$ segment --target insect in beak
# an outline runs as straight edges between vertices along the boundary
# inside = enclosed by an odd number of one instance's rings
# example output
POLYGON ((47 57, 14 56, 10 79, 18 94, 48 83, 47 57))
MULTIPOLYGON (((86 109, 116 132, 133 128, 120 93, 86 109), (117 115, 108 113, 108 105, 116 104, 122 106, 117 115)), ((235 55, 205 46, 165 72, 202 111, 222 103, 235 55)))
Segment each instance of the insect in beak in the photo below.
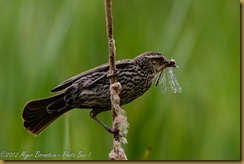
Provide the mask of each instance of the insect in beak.
POLYGON ((182 91, 181 87, 178 82, 174 74, 173 69, 174 68, 178 68, 174 59, 172 59, 167 61, 163 64, 163 68, 158 73, 156 78, 157 78, 155 86, 157 87, 159 83, 160 84, 162 85, 162 92, 165 93, 167 88, 166 87, 166 73, 168 78, 167 78, 171 88, 174 93, 180 93, 182 91), (164 72, 165 71, 167 72, 164 72))
POLYGON ((155 85, 157 88, 157 84, 158 85, 161 78, 162 72, 164 71, 161 71, 157 76, 157 80, 155 85))

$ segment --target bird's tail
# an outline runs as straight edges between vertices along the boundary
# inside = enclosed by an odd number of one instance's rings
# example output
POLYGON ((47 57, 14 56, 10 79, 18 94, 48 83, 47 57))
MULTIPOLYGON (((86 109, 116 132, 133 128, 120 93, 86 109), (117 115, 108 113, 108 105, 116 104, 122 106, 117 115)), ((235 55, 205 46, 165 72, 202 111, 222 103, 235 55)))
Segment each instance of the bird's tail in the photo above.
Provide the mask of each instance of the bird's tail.
POLYGON ((66 103, 64 99, 64 92, 60 94, 52 97, 36 100, 32 100, 28 102, 27 103, 24 108, 24 110, 22 114, 22 117, 24 121, 24 125, 25 129, 36 135, 37 135, 41 132, 49 125, 59 117, 66 112, 72 109, 66 105, 66 103))

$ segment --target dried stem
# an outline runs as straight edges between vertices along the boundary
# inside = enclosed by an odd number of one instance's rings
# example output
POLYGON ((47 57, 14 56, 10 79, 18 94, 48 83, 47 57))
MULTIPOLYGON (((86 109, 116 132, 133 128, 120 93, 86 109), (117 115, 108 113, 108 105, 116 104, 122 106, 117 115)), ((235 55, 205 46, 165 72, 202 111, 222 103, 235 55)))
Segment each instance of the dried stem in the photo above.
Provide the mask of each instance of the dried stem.
POLYGON ((110 84, 111 104, 112 108, 113 128, 115 132, 113 134, 113 149, 109 155, 110 160, 127 160, 127 158, 121 146, 121 142, 126 143, 126 139, 123 136, 127 133, 127 129, 128 125, 124 110, 120 108, 120 99, 119 94, 122 88, 121 84, 117 81, 117 71, 115 61, 116 54, 115 41, 113 37, 113 32, 112 11, 112 0, 104 0, 105 4, 106 21, 107 33, 108 42, 109 58, 109 64, 110 68, 109 70, 110 84))

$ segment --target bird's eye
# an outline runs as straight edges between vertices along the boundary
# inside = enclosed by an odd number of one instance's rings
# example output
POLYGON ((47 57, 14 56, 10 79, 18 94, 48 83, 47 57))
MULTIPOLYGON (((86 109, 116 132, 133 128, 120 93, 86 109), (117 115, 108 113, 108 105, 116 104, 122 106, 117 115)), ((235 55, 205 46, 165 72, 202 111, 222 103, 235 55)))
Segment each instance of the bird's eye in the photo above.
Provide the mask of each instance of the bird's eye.
POLYGON ((155 60, 153 60, 152 63, 155 64, 158 62, 155 60))

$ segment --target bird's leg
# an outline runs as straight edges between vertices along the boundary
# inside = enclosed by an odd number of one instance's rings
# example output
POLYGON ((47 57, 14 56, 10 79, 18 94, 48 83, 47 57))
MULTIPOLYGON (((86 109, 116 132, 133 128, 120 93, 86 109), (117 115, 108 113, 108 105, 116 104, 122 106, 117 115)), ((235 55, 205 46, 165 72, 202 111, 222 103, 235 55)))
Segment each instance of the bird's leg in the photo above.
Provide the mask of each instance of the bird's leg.
POLYGON ((100 111, 98 110, 99 111, 93 110, 90 112, 90 117, 93 119, 105 128, 108 132, 113 133, 117 132, 116 131, 116 130, 110 127, 109 127, 96 117, 98 113, 99 115, 100 111))

